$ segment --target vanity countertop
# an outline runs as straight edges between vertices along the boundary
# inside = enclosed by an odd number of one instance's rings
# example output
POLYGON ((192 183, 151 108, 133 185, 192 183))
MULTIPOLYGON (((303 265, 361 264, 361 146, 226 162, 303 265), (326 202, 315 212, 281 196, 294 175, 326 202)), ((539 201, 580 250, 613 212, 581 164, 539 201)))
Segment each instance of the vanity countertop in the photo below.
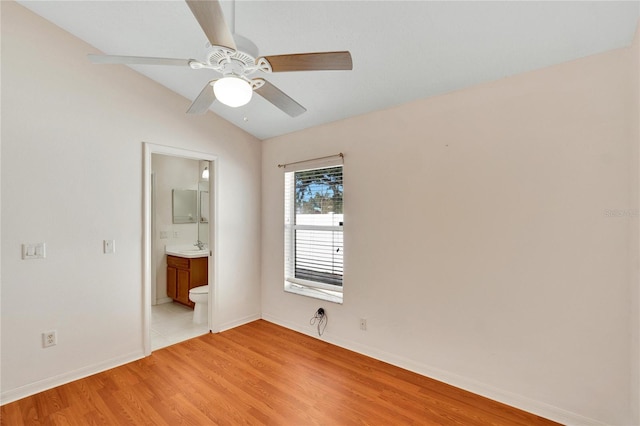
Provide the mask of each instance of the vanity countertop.
POLYGON ((172 246, 165 246, 165 253, 168 255, 185 258, 194 258, 209 257, 209 249, 205 247, 204 249, 200 249, 196 246, 190 245, 176 245, 172 246))

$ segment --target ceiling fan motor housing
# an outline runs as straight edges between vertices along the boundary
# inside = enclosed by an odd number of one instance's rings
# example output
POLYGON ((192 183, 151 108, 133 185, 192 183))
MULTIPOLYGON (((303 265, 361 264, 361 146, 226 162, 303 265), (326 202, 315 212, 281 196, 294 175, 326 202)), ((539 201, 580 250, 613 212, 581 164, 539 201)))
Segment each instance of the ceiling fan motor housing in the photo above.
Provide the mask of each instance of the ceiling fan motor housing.
POLYGON ((208 54, 206 59, 207 63, 206 68, 210 68, 215 70, 226 76, 231 76, 245 77, 259 70, 265 72, 271 72, 270 64, 264 58, 260 58, 256 63, 256 58, 245 52, 238 50, 234 51, 223 47, 216 46, 212 46, 212 50, 208 54))

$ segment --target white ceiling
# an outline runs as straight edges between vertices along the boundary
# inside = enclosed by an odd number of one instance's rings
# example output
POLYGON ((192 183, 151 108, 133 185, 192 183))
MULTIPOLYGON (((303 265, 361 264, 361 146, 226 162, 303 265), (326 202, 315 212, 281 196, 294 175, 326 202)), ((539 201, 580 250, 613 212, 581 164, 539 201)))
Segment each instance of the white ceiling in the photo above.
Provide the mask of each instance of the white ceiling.
MULTIPOLYGON (((238 1, 235 5, 235 31, 255 42, 261 55, 325 51, 349 50, 353 56, 354 71, 328 71, 276 73, 264 77, 307 108, 307 112, 295 118, 290 117, 259 96, 255 96, 247 106, 233 109, 214 101, 211 110, 259 138, 263 139, 471 86, 605 51, 630 45, 640 16, 640 1, 505 2, 417 1, 238 1)), ((206 38, 186 4, 182 0, 159 1, 19 1, 23 5, 90 44, 105 54, 162 57, 204 60, 206 38)), ((208 81, 219 76, 215 71, 165 66, 131 66, 138 71, 192 101, 208 81)), ((231 3, 222 2, 230 28, 231 3)))

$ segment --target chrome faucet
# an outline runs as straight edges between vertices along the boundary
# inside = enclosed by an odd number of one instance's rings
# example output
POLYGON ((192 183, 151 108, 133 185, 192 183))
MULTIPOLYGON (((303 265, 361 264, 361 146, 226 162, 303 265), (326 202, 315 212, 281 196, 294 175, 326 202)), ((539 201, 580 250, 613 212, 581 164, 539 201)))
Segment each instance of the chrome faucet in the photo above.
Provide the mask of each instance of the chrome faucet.
POLYGON ((196 246, 200 249, 198 250, 203 250, 205 246, 205 244, 199 240, 193 245, 196 246))

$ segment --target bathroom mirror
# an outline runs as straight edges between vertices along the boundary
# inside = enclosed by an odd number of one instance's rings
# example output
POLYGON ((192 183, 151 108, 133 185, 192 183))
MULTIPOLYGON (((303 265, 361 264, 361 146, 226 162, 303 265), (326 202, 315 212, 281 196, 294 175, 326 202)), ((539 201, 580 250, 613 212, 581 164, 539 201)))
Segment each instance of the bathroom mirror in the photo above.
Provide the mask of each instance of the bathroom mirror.
POLYGON ((191 223, 196 223, 198 218, 197 211, 197 190, 192 190, 172 189, 172 202, 173 224, 191 223))
MULTIPOLYGON (((209 231, 210 211, 210 205, 209 188, 210 184, 209 180, 202 179, 198 184, 199 209, 198 228, 198 239, 202 242, 207 245, 209 244, 209 231)), ((208 166, 209 166, 209 162, 202 162, 208 166)))

